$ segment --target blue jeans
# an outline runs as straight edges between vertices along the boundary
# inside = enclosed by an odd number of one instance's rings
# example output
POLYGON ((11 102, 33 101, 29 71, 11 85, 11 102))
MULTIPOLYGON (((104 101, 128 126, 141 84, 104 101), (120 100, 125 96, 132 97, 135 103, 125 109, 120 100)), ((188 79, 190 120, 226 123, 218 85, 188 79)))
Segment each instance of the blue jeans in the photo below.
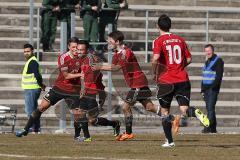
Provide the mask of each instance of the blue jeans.
POLYGON ((209 117, 210 124, 209 128, 211 132, 216 132, 216 128, 217 124, 216 116, 215 107, 217 100, 219 92, 217 92, 211 89, 209 89, 204 92, 204 100, 206 104, 207 113, 208 119, 209 117))
MULTIPOLYGON (((25 105, 25 111, 28 117, 29 118, 32 113, 32 112, 36 110, 38 106, 38 100, 40 96, 41 90, 42 89, 26 89, 25 91, 24 89, 25 105)), ((41 131, 40 130, 40 120, 33 124, 34 125, 30 128, 35 132, 41 131)))

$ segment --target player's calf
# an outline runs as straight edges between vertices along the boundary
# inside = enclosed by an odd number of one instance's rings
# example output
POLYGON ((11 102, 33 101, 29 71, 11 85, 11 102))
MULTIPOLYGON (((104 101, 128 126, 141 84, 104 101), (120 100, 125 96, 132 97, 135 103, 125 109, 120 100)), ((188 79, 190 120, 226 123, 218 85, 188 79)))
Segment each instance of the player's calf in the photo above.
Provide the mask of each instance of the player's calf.
POLYGON ((31 127, 36 121, 40 119, 42 112, 38 109, 36 109, 31 115, 27 122, 27 123, 24 128, 24 129, 21 130, 16 132, 16 136, 18 137, 27 136, 28 132, 31 127))
POLYGON ((172 121, 174 117, 173 117, 170 115, 167 115, 163 116, 162 120, 162 124, 165 136, 167 140, 168 144, 169 144, 173 143, 172 130, 172 121))

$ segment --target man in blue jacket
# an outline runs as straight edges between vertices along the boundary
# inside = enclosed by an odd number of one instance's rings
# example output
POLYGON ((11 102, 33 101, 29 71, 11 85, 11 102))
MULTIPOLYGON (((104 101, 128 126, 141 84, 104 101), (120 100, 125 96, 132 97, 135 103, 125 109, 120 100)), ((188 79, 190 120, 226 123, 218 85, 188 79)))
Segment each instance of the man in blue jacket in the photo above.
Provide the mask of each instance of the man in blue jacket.
POLYGON ((208 44, 203 48, 205 48, 206 60, 205 64, 203 68, 203 78, 201 88, 201 92, 203 97, 206 104, 206 108, 208 113, 208 117, 210 121, 210 125, 209 127, 205 127, 202 131, 204 133, 216 133, 217 131, 216 127, 217 125, 215 107, 220 89, 224 70, 224 63, 222 59, 214 53, 214 46, 210 44, 208 44))

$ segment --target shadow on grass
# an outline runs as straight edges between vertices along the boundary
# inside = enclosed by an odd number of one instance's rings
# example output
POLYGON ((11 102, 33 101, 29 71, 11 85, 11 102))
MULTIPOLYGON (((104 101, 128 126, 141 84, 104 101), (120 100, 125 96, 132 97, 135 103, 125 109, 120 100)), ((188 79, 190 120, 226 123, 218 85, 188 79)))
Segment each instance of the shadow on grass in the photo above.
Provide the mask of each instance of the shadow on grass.
POLYGON ((205 147, 220 148, 235 148, 240 147, 240 145, 211 145, 205 144, 207 145, 199 144, 189 144, 191 145, 185 144, 187 145, 177 145, 177 147, 183 147, 181 148, 192 147, 205 147))

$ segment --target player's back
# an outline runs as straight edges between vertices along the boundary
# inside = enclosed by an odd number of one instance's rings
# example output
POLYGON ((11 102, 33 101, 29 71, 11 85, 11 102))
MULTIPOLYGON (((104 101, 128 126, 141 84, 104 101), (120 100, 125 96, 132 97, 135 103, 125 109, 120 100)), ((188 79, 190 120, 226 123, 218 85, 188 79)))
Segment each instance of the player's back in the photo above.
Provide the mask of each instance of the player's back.
POLYGON ((154 40, 153 45, 153 53, 156 54, 160 54, 159 64, 166 66, 166 72, 160 75, 159 76, 159 80, 165 82, 175 83, 187 81, 189 80, 187 72, 185 69, 186 63, 187 63, 186 59, 191 57, 191 55, 183 38, 175 34, 169 33, 168 33, 158 37, 158 38, 154 40))

